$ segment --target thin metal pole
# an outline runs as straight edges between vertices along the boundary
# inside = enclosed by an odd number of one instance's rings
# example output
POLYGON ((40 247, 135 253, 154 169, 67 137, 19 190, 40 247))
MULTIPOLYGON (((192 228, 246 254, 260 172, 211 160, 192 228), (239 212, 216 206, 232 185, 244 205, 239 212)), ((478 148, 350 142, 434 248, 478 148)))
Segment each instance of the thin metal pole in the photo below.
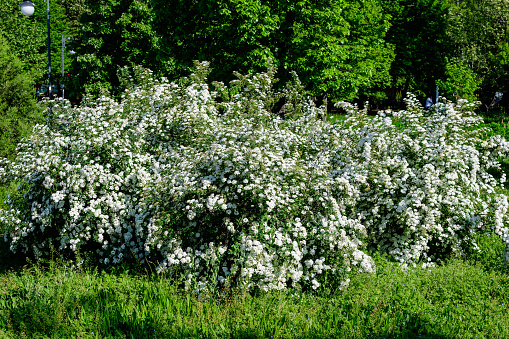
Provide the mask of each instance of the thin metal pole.
POLYGON ((62 34, 62 63, 61 61, 62 69, 62 79, 64 76, 64 56, 65 40, 65 36, 66 35, 62 34))
MULTIPOLYGON (((65 40, 65 36, 66 35, 62 34, 62 69, 62 74, 61 81, 63 81, 64 75, 64 56, 65 40)), ((64 85, 62 85, 62 99, 66 98, 65 97, 65 92, 64 85)))
POLYGON ((52 100, 53 96, 51 92, 51 53, 50 46, 51 48, 50 29, 50 11, 49 0, 46 0, 47 4, 47 34, 48 54, 48 95, 50 100, 52 100))

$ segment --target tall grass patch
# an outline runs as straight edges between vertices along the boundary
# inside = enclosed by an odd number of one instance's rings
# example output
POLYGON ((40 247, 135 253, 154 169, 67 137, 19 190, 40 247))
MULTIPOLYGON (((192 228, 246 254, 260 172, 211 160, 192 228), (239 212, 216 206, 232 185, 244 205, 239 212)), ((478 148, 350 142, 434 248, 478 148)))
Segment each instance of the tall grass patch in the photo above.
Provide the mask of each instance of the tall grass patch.
POLYGON ((249 293, 245 290, 234 289, 218 294, 198 295, 181 290, 177 282, 160 275, 118 269, 107 272, 84 267, 72 268, 69 264, 53 262, 44 268, 38 264, 20 271, 0 274, 0 333, 7 338, 39 337, 124 338, 138 337, 157 338, 346 338, 388 337, 393 338, 504 338, 509 335, 508 312, 509 277, 499 271, 485 271, 482 267, 455 260, 436 268, 409 268, 404 270, 381 256, 376 256, 377 274, 359 273, 352 274, 349 289, 319 295, 300 292, 295 290, 249 293))

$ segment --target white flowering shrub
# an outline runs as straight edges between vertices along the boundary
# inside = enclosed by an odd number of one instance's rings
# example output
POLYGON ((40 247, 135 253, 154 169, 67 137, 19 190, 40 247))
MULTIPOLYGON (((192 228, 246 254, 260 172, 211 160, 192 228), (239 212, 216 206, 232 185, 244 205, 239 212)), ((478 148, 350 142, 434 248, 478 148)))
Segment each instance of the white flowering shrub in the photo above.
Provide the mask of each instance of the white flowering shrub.
POLYGON ((9 211, 0 211, 0 226, 8 230, 5 239, 13 250, 39 257, 55 252, 65 255, 77 255, 109 265, 133 260, 157 262, 158 269, 184 277, 187 286, 199 290, 232 284, 265 290, 281 290, 289 287, 314 288, 328 283, 343 289, 348 285, 348 271, 374 272, 375 268, 369 252, 376 249, 388 253, 403 264, 427 263, 452 253, 462 254, 466 248, 476 248, 473 233, 496 232, 509 245, 506 196, 497 194, 496 186, 501 184, 487 172, 508 149, 506 141, 498 137, 482 142, 475 127, 479 120, 467 102, 440 104, 428 113, 409 95, 407 111, 381 113, 374 118, 346 103, 339 104, 349 112, 344 123, 334 125, 321 121, 322 110, 305 101, 297 79, 279 93, 273 89, 274 71, 240 77, 228 87, 217 82, 213 91, 206 84, 207 64, 198 64, 195 74, 177 84, 152 79, 150 72, 138 70, 136 76, 123 83, 128 87, 119 102, 107 97, 87 101, 81 108, 70 108, 66 102, 56 101, 46 125, 38 125, 30 139, 21 145, 15 162, 3 160, 0 175, 5 180, 23 180, 16 195, 9 198, 9 211), (287 112, 293 119, 284 119, 269 110, 282 95, 288 98, 287 112))
POLYGON ((478 128, 483 119, 472 112, 476 104, 461 100, 456 103, 438 103, 429 112, 425 111, 414 96, 409 95, 406 101, 408 109, 398 112, 381 112, 374 118, 368 117, 354 106, 343 102, 338 104, 351 113, 339 137, 348 139, 353 149, 339 151, 334 162, 351 172, 359 178, 359 197, 356 204, 357 214, 361 222, 369 231, 369 243, 403 264, 422 262, 433 262, 450 254, 463 255, 466 249, 478 248, 472 236, 479 232, 496 232, 508 246, 507 232, 507 196, 497 193, 497 185, 501 188, 505 180, 505 173, 499 181, 488 173, 489 169, 500 167, 499 158, 508 156, 509 144, 499 136, 483 141, 481 137, 485 130, 478 128))

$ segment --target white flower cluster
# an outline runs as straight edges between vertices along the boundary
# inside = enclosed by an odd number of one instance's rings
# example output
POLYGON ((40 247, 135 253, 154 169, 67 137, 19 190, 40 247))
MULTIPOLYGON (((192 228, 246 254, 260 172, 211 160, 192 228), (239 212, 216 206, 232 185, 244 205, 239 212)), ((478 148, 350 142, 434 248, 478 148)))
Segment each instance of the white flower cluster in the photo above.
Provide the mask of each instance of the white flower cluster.
MULTIPOLYGON (((467 247, 475 245, 472 235, 477 232, 495 231, 509 246, 509 230, 505 225, 508 207, 507 197, 496 194, 497 181, 487 172, 488 168, 498 166, 497 157, 507 154, 509 144, 500 137, 481 142, 473 128, 480 121, 468 103, 438 105, 430 112, 425 112, 414 97, 408 96, 408 110, 397 112, 382 112, 373 118, 348 103, 340 103, 349 113, 343 124, 332 125, 318 119, 321 110, 306 102, 292 103, 302 114, 294 119, 283 119, 268 110, 275 96, 272 89, 273 71, 241 77, 229 87, 216 83, 217 91, 210 91, 204 80, 207 65, 200 64, 195 75, 182 84, 153 80, 147 72, 142 77, 149 85, 140 84, 126 91, 120 102, 104 97, 75 110, 63 103, 54 108, 47 125, 36 127, 30 140, 20 146, 16 162, 3 161, 0 176, 23 181, 19 195, 10 198, 11 210, 0 212, 0 222, 9 229, 6 238, 12 250, 44 256, 53 250, 62 253, 75 253, 110 265, 134 259, 159 261, 158 270, 183 275, 188 286, 199 291, 219 285, 234 284, 265 290, 278 290, 297 286, 315 289, 325 282, 335 281, 340 288, 347 288, 349 271, 375 272, 374 264, 367 250, 376 249, 388 253, 403 264, 432 263, 438 255, 451 252, 462 253, 467 247)), ((287 89, 283 92, 294 99, 303 97, 287 89)))
POLYGON ((371 243, 403 264, 434 261, 441 255, 453 253, 461 256, 466 249, 478 247, 472 237, 474 233, 496 231, 508 246, 509 239, 502 234, 507 234, 507 197, 497 193, 497 187, 503 184, 505 176, 499 182, 487 172, 491 168, 500 168, 498 160, 508 155, 509 143, 498 135, 485 142, 479 138, 484 130, 477 128, 483 119, 472 112, 477 104, 461 101, 455 104, 448 102, 435 105, 430 112, 426 112, 415 97, 409 93, 407 100, 408 110, 397 112, 380 112, 375 118, 370 118, 349 103, 338 103, 351 113, 344 125, 350 127, 341 130, 337 137, 353 141, 354 148, 340 150, 335 161, 341 167, 348 163, 348 169, 357 175, 359 194, 355 207, 363 225, 368 229, 371 243))

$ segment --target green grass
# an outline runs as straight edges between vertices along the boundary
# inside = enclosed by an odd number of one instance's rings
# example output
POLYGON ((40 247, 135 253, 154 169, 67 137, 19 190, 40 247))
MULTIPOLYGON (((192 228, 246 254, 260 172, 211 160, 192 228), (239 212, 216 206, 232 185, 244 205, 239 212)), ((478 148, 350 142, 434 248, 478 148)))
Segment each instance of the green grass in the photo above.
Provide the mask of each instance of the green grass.
POLYGON ((509 274, 501 259, 501 242, 493 237, 485 237, 482 243, 483 253, 470 257, 469 261, 454 260, 432 269, 413 268, 403 271, 383 257, 375 256, 379 269, 377 274, 355 274, 346 292, 321 291, 313 295, 293 291, 251 294, 234 290, 200 299, 178 287, 177 283, 164 277, 138 270, 119 269, 108 272, 90 268, 73 268, 68 264, 52 261, 36 264, 27 264, 7 251, 4 244, 0 258, 0 331, 0 338, 432 338, 509 338, 509 274))

